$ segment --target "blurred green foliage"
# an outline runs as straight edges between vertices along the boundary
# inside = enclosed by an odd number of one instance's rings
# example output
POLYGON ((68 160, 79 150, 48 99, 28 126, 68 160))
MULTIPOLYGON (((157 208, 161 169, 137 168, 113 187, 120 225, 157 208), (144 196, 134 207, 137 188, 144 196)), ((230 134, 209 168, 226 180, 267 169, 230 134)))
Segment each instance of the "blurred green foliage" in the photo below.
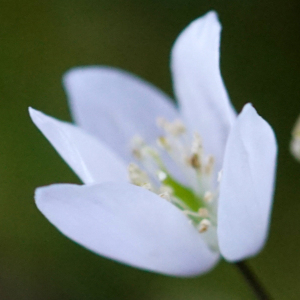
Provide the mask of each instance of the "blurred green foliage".
POLYGON ((178 279, 137 270, 97 256, 65 238, 42 216, 35 206, 33 196, 35 187, 60 182, 80 182, 33 125, 28 116, 27 107, 31 106, 61 119, 70 120, 66 99, 61 84, 61 75, 70 68, 79 65, 102 64, 120 67, 139 75, 171 94, 172 90, 169 68, 169 54, 171 46, 179 32, 191 21, 211 9, 215 9, 219 14, 223 27, 221 60, 222 74, 232 100, 238 112, 246 102, 251 101, 260 113, 275 128, 280 148, 276 196, 269 240, 263 252, 249 263, 276 299, 300 299, 300 184, 300 166, 290 155, 288 149, 291 128, 300 110, 299 94, 300 66, 300 44, 299 1, 218 0, 143 0, 64 0, 56 1, 18 0, 0 0, 0 138, 0 299, 42 299, 46 300, 63 299, 133 299, 158 300, 205 299, 252 299, 251 293, 233 266, 223 262, 207 275, 191 279, 178 279))

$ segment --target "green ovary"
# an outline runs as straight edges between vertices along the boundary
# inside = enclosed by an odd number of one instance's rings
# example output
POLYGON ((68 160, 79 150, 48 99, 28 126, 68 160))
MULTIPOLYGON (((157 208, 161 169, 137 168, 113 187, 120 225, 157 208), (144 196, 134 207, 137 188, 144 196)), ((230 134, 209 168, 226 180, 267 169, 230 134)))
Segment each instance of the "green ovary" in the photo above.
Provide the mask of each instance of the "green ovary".
POLYGON ((181 201, 192 211, 196 212, 201 208, 202 208, 206 207, 205 203, 201 197, 197 195, 189 188, 181 184, 173 178, 169 175, 171 174, 167 174, 166 178, 162 181, 163 184, 171 188, 173 192, 173 195, 181 201))

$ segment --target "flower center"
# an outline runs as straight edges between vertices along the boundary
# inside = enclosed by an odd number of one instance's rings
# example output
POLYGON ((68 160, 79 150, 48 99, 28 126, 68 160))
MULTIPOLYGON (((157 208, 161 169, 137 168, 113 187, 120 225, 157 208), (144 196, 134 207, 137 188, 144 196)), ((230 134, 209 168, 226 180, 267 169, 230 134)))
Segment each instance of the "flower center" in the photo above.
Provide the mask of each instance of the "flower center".
POLYGON ((149 145, 139 136, 133 137, 131 145, 132 153, 137 163, 131 163, 128 168, 129 178, 131 183, 145 188, 157 194, 177 207, 188 217, 191 222, 206 241, 212 250, 218 250, 216 231, 217 221, 217 206, 218 190, 215 185, 214 174, 214 160, 213 156, 205 154, 203 149, 200 135, 196 133, 191 138, 184 125, 180 120, 169 122, 163 118, 159 118, 156 123, 163 131, 163 135, 157 138, 155 145, 149 145))

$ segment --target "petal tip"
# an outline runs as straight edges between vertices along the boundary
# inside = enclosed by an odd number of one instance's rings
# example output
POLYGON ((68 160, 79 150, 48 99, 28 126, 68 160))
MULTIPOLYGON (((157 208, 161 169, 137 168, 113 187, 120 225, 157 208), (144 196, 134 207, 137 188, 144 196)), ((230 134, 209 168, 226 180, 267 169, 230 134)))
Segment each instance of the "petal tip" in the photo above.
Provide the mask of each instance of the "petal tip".
POLYGON ((219 22, 218 14, 215 10, 211 10, 209 11, 205 14, 205 15, 200 18, 213 20, 219 22))
POLYGON ((216 11, 212 10, 208 12, 203 16, 202 16, 195 20, 195 22, 202 23, 204 23, 212 29, 214 28, 220 30, 221 28, 221 24, 219 20, 218 14, 216 11))
POLYGON ((41 206, 43 201, 41 200, 45 197, 44 196, 46 189, 46 187, 39 187, 35 189, 34 197, 35 201, 35 203, 38 209, 41 211, 41 206))
POLYGON ((112 72, 119 69, 113 67, 102 65, 91 65, 89 66, 80 66, 74 67, 65 72, 62 79, 64 84, 74 82, 78 82, 78 80, 84 80, 88 79, 92 76, 97 76, 101 75, 101 72, 112 72))
POLYGON ((55 199, 55 196, 60 190, 65 188, 71 186, 76 189, 78 185, 74 184, 65 184, 60 183, 56 184, 51 184, 46 186, 42 186, 35 189, 34 196, 35 201, 36 205, 40 211, 43 211, 44 205, 46 202, 50 202, 47 200, 54 199, 55 199))
POLYGON ((33 114, 34 116, 35 114, 37 111, 37 110, 29 106, 28 109, 29 114, 32 118, 33 114))
POLYGON ((248 103, 246 103, 243 108, 242 110, 242 114, 244 112, 253 112, 257 113, 257 112, 252 103, 250 102, 248 103))
POLYGON ((258 119, 263 125, 264 130, 269 133, 270 138, 272 139, 272 142, 275 146, 277 150, 277 142, 275 133, 273 129, 269 123, 262 117, 258 114, 256 109, 255 108, 252 104, 253 103, 248 103, 243 107, 242 111, 238 117, 239 119, 242 118, 256 118, 258 123, 258 119))
POLYGON ((33 122, 36 126, 44 121, 43 117, 45 117, 45 115, 41 112, 31 107, 28 108, 29 114, 33 122))
POLYGON ((62 79, 63 83, 63 84, 67 86, 70 83, 75 80, 76 81, 79 79, 77 78, 82 78, 85 74, 88 69, 92 68, 94 67, 88 66, 76 66, 78 67, 74 67, 65 72, 62 79))
POLYGON ((121 74, 128 74, 123 71, 113 67, 102 65, 92 65, 90 66, 85 66, 75 67, 70 69, 63 75, 62 79, 62 83, 67 93, 68 94, 73 92, 74 93, 80 91, 88 90, 92 89, 93 85, 98 82, 99 83, 106 80, 106 78, 117 77, 121 74))
POLYGON ((33 119, 33 117, 35 114, 36 110, 29 106, 28 108, 28 112, 31 119, 33 119))
POLYGON ((193 21, 180 33, 175 42, 172 48, 171 55, 174 56, 178 50, 180 52, 182 48, 190 47, 192 42, 193 44, 205 41, 208 44, 215 44, 215 43, 219 46, 220 35, 221 29, 221 24, 219 21, 218 14, 213 10, 208 12, 204 15, 198 18, 193 21))

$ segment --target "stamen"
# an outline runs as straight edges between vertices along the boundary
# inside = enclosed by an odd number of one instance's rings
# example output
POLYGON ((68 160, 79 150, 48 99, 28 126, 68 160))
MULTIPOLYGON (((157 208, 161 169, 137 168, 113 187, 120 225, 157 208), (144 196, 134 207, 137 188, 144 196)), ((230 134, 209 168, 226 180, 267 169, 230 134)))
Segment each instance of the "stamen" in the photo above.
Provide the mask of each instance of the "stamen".
POLYGON ((148 175, 143 171, 135 164, 134 163, 130 163, 128 167, 128 171, 129 177, 130 182, 138 186, 144 186, 150 183, 148 182, 150 181, 148 175))
POLYGON ((193 138, 193 140, 191 150, 193 154, 198 154, 202 152, 202 141, 200 135, 196 132, 195 131, 193 138))
POLYGON ((194 169, 199 170, 201 169, 201 162, 199 158, 199 155, 196 153, 194 153, 189 159, 189 163, 194 169))
POLYGON ((171 147, 166 137, 165 136, 161 136, 157 139, 157 142, 158 146, 159 146, 167 151, 170 151, 171 147))
POLYGON ((204 219, 200 222, 198 231, 201 233, 206 232, 209 228, 211 226, 211 222, 207 219, 204 219))
POLYGON ((209 191, 206 191, 204 195, 204 201, 207 203, 211 203, 213 198, 213 194, 209 191))
POLYGON ((132 149, 132 153, 134 157, 135 158, 139 160, 142 159, 142 155, 140 150, 138 149, 132 149))
POLYGON ((199 216, 205 218, 207 218, 209 215, 209 213, 207 209, 205 208, 200 208, 198 211, 199 216))
POLYGON ((181 120, 174 120, 173 122, 169 122, 165 119, 163 118, 159 118, 158 117, 157 122, 158 127, 162 128, 165 132, 170 134, 174 136, 179 136, 186 132, 186 129, 184 125, 181 120))
POLYGON ((208 161, 205 167, 205 172, 208 176, 209 175, 212 173, 214 165, 214 157, 210 155, 208 158, 208 161))
POLYGON ((174 192, 172 188, 169 186, 162 184, 159 189, 159 192, 162 193, 168 193, 170 196, 173 195, 173 191, 174 192))
POLYGON ((146 189, 150 191, 154 190, 153 189, 151 184, 149 183, 145 183, 147 184, 141 185, 141 187, 146 189))
POLYGON ((181 120, 176 120, 172 123, 171 124, 170 133, 171 133, 176 136, 182 135, 182 134, 186 132, 186 129, 184 125, 181 120))
POLYGON ((171 197, 169 193, 168 192, 164 192, 164 193, 159 194, 160 197, 170 202, 171 201, 171 197))
POLYGON ((135 158, 139 160, 143 157, 141 149, 145 146, 145 142, 144 141, 140 136, 137 135, 133 137, 131 141, 131 145, 132 153, 134 157, 135 158))

